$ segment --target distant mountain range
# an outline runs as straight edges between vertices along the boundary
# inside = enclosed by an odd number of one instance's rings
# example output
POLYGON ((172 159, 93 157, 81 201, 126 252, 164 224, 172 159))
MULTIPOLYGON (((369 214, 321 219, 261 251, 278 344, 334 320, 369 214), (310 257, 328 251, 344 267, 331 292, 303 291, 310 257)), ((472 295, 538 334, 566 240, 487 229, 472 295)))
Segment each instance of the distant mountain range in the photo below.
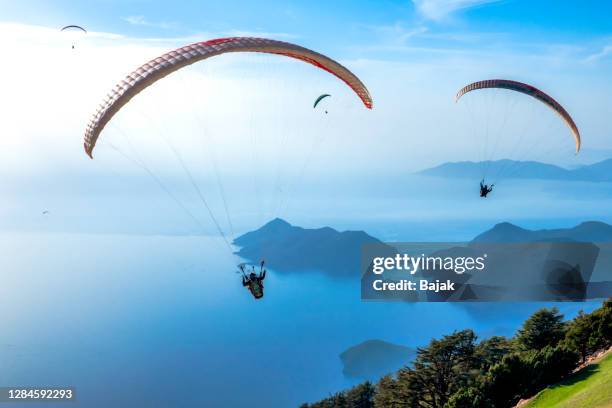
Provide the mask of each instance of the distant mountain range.
POLYGON ((602 222, 591 221, 584 222, 572 228, 556 229, 528 230, 506 222, 495 225, 493 228, 479 235, 472 240, 473 243, 509 243, 524 242, 547 241, 571 241, 594 242, 612 242, 612 226, 602 222))
MULTIPOLYGON (((330 275, 343 277, 354 276, 359 273, 361 248, 367 244, 376 244, 378 254, 388 251, 388 255, 396 254, 396 249, 391 247, 362 231, 347 231, 341 232, 329 227, 310 229, 293 226, 284 220, 276 218, 258 229, 238 237, 233 243, 241 248, 236 254, 255 263, 264 258, 269 266, 281 272, 310 271, 319 271, 330 275)), ((581 242, 612 243, 612 225, 596 221, 588 221, 571 228, 535 230, 529 230, 507 222, 498 224, 474 238, 470 244, 509 243, 521 243, 541 241, 552 242, 576 241, 581 242)))
MULTIPOLYGON (((270 266, 282 272, 317 270, 333 276, 353 276, 359 272, 360 249, 363 244, 385 245, 388 251, 396 251, 363 231, 352 231, 340 232, 328 227, 316 229, 309 229, 293 226, 284 220, 276 218, 257 230, 245 234, 235 239, 234 244, 241 247, 237 254, 256 263, 264 256, 270 266)), ((526 229, 507 222, 498 224, 474 238, 468 247, 494 243, 520 243, 540 241, 553 242, 559 241, 604 242, 612 242, 612 225, 595 221, 588 221, 571 228, 532 230, 526 229)), ((339 355, 343 365, 343 373, 349 377, 373 380, 412 363, 416 355, 415 349, 378 340, 368 340, 349 348, 339 355)), ((600 276, 601 280, 589 282, 587 299, 608 297, 612 290, 612 281, 608 279, 610 273, 607 265, 612 265, 612 256, 605 251, 599 255, 604 271, 600 276)), ((462 300, 474 300, 463 291, 460 295, 462 300)), ((469 291, 478 291, 478 284, 469 287, 469 291)), ((516 274, 507 274, 511 280, 515 278, 516 274)), ((499 308, 502 303, 490 306, 499 308)))
POLYGON ((449 178, 481 178, 484 170, 493 177, 507 178, 557 180, 574 181, 612 182, 612 158, 594 164, 582 166, 575 169, 567 169, 554 165, 533 161, 516 161, 505 159, 495 161, 473 162, 469 161, 444 163, 438 166, 420 171, 416 174, 449 178))
POLYGON ((362 231, 347 231, 341 232, 329 227, 314 229, 309 229, 293 226, 280 218, 276 218, 257 230, 245 234, 234 240, 234 244, 242 248, 236 254, 253 262, 257 262, 264 257, 269 266, 279 271, 285 272, 306 271, 320 271, 335 276, 356 276, 359 272, 360 250, 363 244, 383 244, 375 238, 362 231))

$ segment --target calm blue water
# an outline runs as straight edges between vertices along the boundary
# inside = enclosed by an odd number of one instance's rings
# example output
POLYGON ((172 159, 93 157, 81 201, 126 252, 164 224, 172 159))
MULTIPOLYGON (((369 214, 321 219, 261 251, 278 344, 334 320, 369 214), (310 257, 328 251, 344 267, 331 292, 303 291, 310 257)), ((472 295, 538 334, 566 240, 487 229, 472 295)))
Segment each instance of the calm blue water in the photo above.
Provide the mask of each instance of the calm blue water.
MULTIPOLYGON (((0 263, 4 279, 0 288, 0 309, 4 312, 0 343, 0 385, 75 386, 79 403, 70 406, 95 407, 123 406, 188 407, 200 406, 245 407, 284 407, 315 400, 355 383, 342 375, 338 354, 361 341, 375 338, 410 346, 425 345, 431 338, 464 328, 475 328, 483 337, 495 334, 510 335, 532 311, 543 305, 533 304, 469 305, 435 304, 362 303, 359 298, 359 281, 331 280, 319 273, 282 274, 271 271, 266 281, 266 297, 261 301, 254 301, 233 272, 236 261, 213 238, 71 234, 0 234, 0 263)), ((561 304, 561 310, 572 316, 579 308, 591 309, 593 305, 561 304)))

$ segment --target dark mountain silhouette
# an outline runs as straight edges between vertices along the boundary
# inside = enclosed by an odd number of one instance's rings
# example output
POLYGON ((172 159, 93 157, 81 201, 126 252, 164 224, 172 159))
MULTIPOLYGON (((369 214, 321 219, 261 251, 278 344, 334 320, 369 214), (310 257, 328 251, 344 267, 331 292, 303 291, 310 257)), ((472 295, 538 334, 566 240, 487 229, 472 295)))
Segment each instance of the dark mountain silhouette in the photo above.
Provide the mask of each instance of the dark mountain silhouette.
POLYGON ((404 366, 409 365, 413 361, 416 356, 416 350, 412 348, 407 347, 390 343, 380 340, 369 340, 349 348, 339 355, 344 366, 343 371, 344 375, 355 378, 372 380, 377 379, 385 375, 396 371, 404 366))
POLYGON ((572 241, 595 242, 612 242, 612 226, 602 222, 591 221, 584 222, 572 228, 562 229, 553 229, 531 230, 522 228, 507 222, 498 224, 491 229, 479 235, 473 239, 472 243, 510 243, 523 242, 546 241, 572 241))
POLYGON ((444 163, 438 166, 420 171, 418 174, 449 178, 461 178, 480 179, 484 168, 493 178, 498 177, 524 179, 534 179, 578 181, 612 182, 612 158, 594 164, 582 166, 575 169, 566 169, 555 165, 532 161, 516 161, 504 159, 495 161, 473 162, 469 161, 444 163))
MULTIPOLYGON (((506 263, 514 266, 516 271, 528 271, 529 266, 534 264, 533 260, 520 267, 517 262, 521 259, 529 259, 529 253, 538 250, 534 243, 551 243, 546 260, 539 275, 545 279, 546 288, 551 296, 563 299, 599 298, 609 296, 612 285, 612 225, 595 221, 588 221, 571 228, 530 230, 508 223, 501 223, 474 238, 469 245, 475 249, 483 246, 493 251, 492 245, 500 243, 520 245, 525 245, 525 249, 517 252, 516 257, 510 254, 516 261, 506 263)), ((495 267, 495 271, 506 274, 504 267, 495 267)), ((508 276, 515 276, 509 272, 508 276)))
POLYGON ((335 276, 357 276, 359 272, 360 250, 363 244, 381 244, 380 241, 362 231, 349 231, 339 232, 329 227, 314 229, 309 229, 293 226, 284 220, 276 218, 257 230, 245 234, 234 240, 234 244, 242 248, 236 254, 255 263, 264 258, 270 267, 282 272, 314 270, 325 272, 335 276))
MULTIPOLYGON (((513 299, 566 300, 581 300, 602 295, 612 284, 612 226, 602 222, 591 221, 582 223, 572 228, 537 230, 530 230, 508 223, 501 223, 476 237, 465 246, 452 246, 434 252, 435 256, 456 258, 477 257, 487 253, 487 273, 457 273, 453 270, 421 271, 425 279, 445 281, 449 279, 456 283, 456 291, 427 295, 427 301, 461 301, 513 299)), ((264 258, 270 267, 280 272, 319 271, 335 277, 349 277, 361 274, 361 295, 368 299, 403 300, 416 301, 417 291, 376 291, 371 283, 378 279, 394 282, 403 277, 387 272, 384 276, 372 273, 370 265, 360 265, 360 260, 394 256, 398 250, 361 231, 339 232, 331 228, 308 229, 297 227, 277 218, 257 230, 245 234, 233 241, 241 249, 236 253, 254 263, 264 258)))

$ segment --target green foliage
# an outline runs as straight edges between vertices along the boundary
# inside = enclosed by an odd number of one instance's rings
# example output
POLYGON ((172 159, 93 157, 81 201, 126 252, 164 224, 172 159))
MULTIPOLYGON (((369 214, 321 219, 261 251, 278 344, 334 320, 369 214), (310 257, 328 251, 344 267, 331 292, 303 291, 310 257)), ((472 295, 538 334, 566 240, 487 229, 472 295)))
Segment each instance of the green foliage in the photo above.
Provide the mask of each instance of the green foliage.
POLYGON ((483 383, 483 388, 486 395, 488 395, 495 407, 508 407, 520 399, 524 390, 528 388, 529 382, 530 369, 529 365, 525 362, 520 353, 513 353, 503 357, 501 362, 491 367, 485 377, 483 383))
POLYGON ((461 389, 451 396, 451 397, 444 407, 445 408, 495 408, 483 392, 481 388, 472 386, 470 387, 461 389))
POLYGON ((412 368, 405 367, 397 372, 396 376, 385 376, 374 386, 368 382, 356 386, 347 391, 338 393, 313 404, 303 404, 301 408, 496 408, 513 407, 520 399, 533 395, 543 388, 568 378, 579 362, 594 352, 612 346, 612 299, 608 299, 601 308, 589 314, 580 313, 572 322, 564 323, 563 317, 556 308, 539 310, 526 320, 513 340, 502 337, 492 337, 476 344, 477 337, 472 330, 463 330, 430 342, 429 346, 418 349, 417 356, 412 368))
POLYGON ((540 350, 547 346, 555 346, 558 342, 564 338, 565 332, 565 326, 563 322, 563 315, 561 315, 556 307, 550 309, 544 308, 539 310, 526 320, 516 336, 517 344, 524 350, 540 350))
POLYGON ((375 394, 375 388, 369 381, 365 381, 367 382, 358 385, 352 388, 346 392, 346 398, 348 407, 353 408, 373 408, 374 406, 373 398, 375 394))
POLYGON ((374 396, 376 392, 374 387, 371 383, 367 381, 352 388, 347 391, 339 392, 327 398, 312 404, 305 403, 300 406, 300 408, 374 408, 374 396))
POLYGON ((514 345, 512 341, 502 336, 494 336, 490 338, 482 341, 475 347, 475 357, 480 368, 484 373, 492 366, 500 362, 504 356, 508 354, 512 350, 514 345))
POLYGON ((580 355, 581 361, 584 362, 589 354, 591 354, 596 342, 592 340, 593 334, 592 325, 593 327, 593 319, 591 315, 587 315, 580 311, 577 317, 568 325, 568 329, 565 338, 565 343, 570 347, 576 350, 580 355))
POLYGON ((541 388, 559 381, 571 373, 578 363, 579 355, 576 351, 563 345, 555 347, 548 346, 537 352, 532 352, 527 355, 526 360, 530 367, 531 375, 529 387, 522 395, 530 395, 536 392, 541 388))
POLYGON ((439 340, 432 340, 428 347, 418 349, 417 359, 414 364, 413 388, 418 395, 421 405, 425 407, 440 408, 444 406, 452 394, 462 387, 467 386, 474 374, 474 369, 478 367, 475 357, 475 346, 476 336, 472 330, 463 330, 444 337, 439 340))
POLYGON ((311 404, 302 404, 301 408, 349 408, 347 404, 346 397, 344 392, 339 392, 335 394, 318 402, 311 404))
POLYGON ((484 393, 489 396, 495 407, 511 407, 523 397, 531 395, 541 388, 556 382, 569 375, 576 366, 579 358, 578 353, 564 345, 560 345, 555 347, 547 346, 544 349, 513 353, 504 357, 501 362, 491 367, 484 379, 484 393))
POLYGON ((419 406, 415 399, 413 394, 410 389, 412 382, 411 376, 413 375, 412 370, 406 368, 399 371, 398 373, 397 380, 388 375, 382 378, 377 385, 377 391, 374 397, 374 407, 379 408, 405 408, 417 407, 419 406))
POLYGON ((564 340, 568 347, 572 348, 579 353, 583 363, 587 357, 598 350, 609 348, 612 344, 612 300, 606 300, 602 307, 587 315, 582 312, 568 324, 568 329, 564 340))
POLYGON ((592 331, 589 340, 589 347, 595 350, 606 348, 612 346, 612 297, 611 299, 606 300, 601 308, 595 311, 590 315, 591 319, 592 331))

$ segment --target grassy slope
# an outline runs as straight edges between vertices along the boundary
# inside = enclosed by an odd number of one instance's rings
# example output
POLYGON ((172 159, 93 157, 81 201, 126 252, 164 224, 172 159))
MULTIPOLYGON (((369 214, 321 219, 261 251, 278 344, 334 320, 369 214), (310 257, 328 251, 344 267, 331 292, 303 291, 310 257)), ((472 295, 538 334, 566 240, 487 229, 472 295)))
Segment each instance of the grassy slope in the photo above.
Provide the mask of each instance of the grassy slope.
POLYGON ((607 408, 612 407, 612 353, 608 353, 606 357, 598 363, 592 364, 563 381, 542 391, 528 404, 523 408, 546 408, 550 407, 561 408, 607 408))

